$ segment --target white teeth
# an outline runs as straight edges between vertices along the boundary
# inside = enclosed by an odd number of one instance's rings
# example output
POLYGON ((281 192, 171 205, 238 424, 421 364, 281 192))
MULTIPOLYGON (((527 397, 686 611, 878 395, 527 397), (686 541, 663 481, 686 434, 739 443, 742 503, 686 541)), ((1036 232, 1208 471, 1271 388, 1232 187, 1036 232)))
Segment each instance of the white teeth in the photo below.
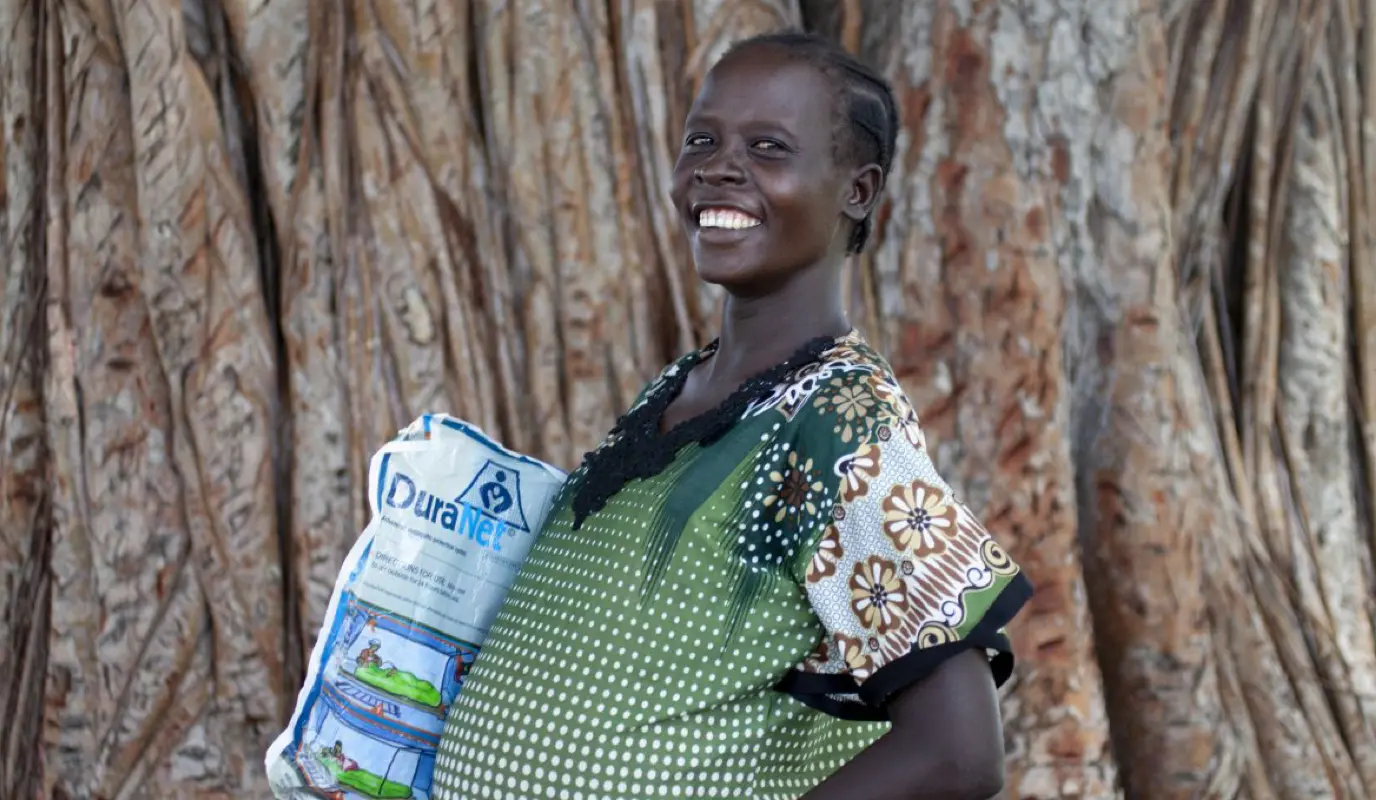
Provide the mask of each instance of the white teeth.
POLYGON ((729 209, 708 209, 700 212, 699 217, 699 227, 706 228, 744 229, 760 225, 760 220, 741 212, 729 209))

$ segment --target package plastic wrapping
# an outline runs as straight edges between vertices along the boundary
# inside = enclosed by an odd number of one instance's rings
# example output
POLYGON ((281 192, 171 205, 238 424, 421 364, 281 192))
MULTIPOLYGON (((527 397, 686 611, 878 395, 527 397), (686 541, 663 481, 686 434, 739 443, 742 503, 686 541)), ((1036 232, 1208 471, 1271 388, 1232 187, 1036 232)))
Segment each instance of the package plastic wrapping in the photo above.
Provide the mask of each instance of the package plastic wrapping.
POLYGON ((507 450, 470 425, 446 415, 430 414, 422 416, 372 456, 368 479, 371 519, 343 563, 290 723, 270 747, 264 763, 276 798, 387 799, 427 800, 444 719, 566 474, 548 464, 507 450))

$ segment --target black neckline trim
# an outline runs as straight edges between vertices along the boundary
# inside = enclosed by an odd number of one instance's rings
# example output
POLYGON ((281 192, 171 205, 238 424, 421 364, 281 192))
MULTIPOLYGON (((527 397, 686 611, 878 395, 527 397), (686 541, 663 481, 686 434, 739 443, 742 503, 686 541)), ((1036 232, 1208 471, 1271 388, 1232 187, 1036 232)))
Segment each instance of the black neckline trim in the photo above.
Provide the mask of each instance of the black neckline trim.
POLYGON ((585 455, 580 470, 581 475, 572 501, 573 529, 577 530, 585 519, 603 508, 607 502, 631 481, 654 476, 669 466, 682 448, 692 443, 708 446, 716 442, 732 428, 752 402, 766 395, 798 369, 816 361, 836 346, 842 337, 817 337, 806 343, 787 359, 747 379, 716 407, 678 423, 669 431, 660 431, 660 424, 665 410, 680 394, 692 369, 717 350, 719 339, 678 361, 663 374, 660 384, 651 388, 646 398, 620 418, 603 446, 585 455))

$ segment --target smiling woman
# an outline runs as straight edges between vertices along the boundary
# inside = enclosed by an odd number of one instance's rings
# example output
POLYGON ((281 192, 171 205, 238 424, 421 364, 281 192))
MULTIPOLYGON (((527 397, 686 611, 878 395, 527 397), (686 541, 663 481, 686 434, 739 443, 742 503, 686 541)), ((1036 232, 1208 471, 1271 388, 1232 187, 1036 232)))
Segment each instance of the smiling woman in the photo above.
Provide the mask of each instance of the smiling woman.
POLYGON ((892 157, 898 115, 888 85, 838 47, 817 37, 790 33, 747 39, 714 65, 688 115, 671 190, 701 278, 726 290, 720 338, 666 367, 565 485, 452 711, 436 763, 436 797, 636 797, 687 796, 774 798, 986 798, 1002 787, 1003 744, 995 688, 1010 676, 1013 658, 1004 627, 1031 595, 1027 578, 937 472, 915 412, 886 361, 852 330, 842 303, 846 256, 863 248, 892 157))

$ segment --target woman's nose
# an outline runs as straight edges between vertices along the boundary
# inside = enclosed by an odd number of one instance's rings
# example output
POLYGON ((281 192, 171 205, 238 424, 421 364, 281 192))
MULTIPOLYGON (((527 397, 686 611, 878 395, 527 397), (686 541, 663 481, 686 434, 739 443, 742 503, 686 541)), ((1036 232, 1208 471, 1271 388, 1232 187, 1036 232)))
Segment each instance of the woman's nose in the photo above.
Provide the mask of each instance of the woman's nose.
POLYGON ((697 182, 712 185, 743 182, 745 178, 745 173, 740 164, 733 148, 723 148, 714 153, 694 170, 694 177, 697 182))

